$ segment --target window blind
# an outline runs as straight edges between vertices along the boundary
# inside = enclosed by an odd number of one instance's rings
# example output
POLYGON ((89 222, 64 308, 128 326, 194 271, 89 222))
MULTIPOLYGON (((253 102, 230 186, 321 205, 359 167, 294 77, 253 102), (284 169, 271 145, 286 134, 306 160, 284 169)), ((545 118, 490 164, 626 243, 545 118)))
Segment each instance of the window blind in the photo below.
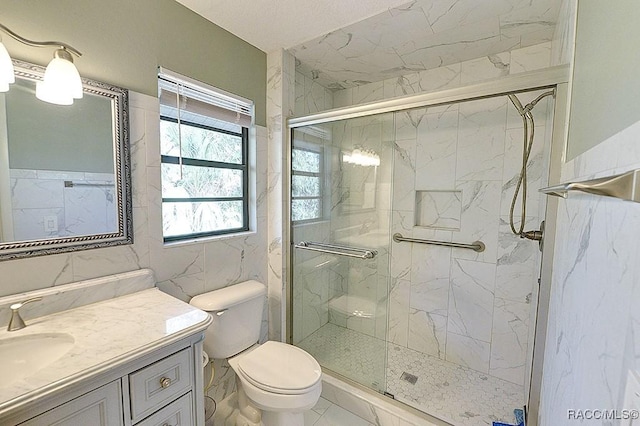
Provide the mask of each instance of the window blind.
POLYGON ((159 92, 159 99, 162 106, 169 108, 170 114, 175 114, 174 118, 179 118, 180 112, 186 112, 213 118, 249 128, 253 121, 254 105, 252 101, 237 96, 165 69, 160 68, 158 76, 159 92))

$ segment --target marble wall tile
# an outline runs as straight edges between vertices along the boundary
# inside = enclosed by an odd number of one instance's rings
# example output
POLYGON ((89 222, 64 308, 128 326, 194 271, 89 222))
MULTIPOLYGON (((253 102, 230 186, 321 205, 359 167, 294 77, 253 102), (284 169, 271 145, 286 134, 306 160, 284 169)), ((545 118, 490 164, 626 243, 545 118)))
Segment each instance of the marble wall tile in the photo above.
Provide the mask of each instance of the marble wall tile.
POLYGON ((0 289, 0 295, 4 296, 51 287, 62 284, 68 283, 73 281, 73 269, 70 253, 56 255, 44 256, 25 259, 12 260, 0 262, 0 275, 4 277, 3 283, 0 289))
POLYGON ((461 83, 461 64, 458 63, 422 71, 418 72, 419 78, 419 86, 422 92, 433 92, 458 87, 461 83))
POLYGON ((411 278, 412 264, 412 244, 406 243, 394 243, 391 249, 390 276, 394 279, 403 279, 407 280, 411 278))
POLYGON ((496 266, 491 264, 454 259, 452 263, 451 274, 451 285, 449 297, 448 318, 447 332, 454 333, 487 342, 491 341, 494 299, 496 266))
MULTIPOLYGON (((498 245, 498 257, 496 269, 496 284, 495 291, 496 297, 507 299, 511 301, 525 302, 531 298, 539 273, 538 243, 520 238, 511 231, 508 217, 502 216, 500 220, 500 225, 498 245)), ((525 223, 525 230, 533 229, 538 226, 537 218, 529 218, 525 223)), ((516 219, 516 227, 520 219, 518 215, 516 219)))
POLYGON ((408 347, 426 354, 443 359, 445 358, 445 354, 447 330, 447 316, 415 309, 411 308, 409 314, 409 324, 408 347))
POLYGON ((468 181, 459 183, 456 189, 462 190, 462 211, 460 232, 454 232, 454 237, 457 241, 470 242, 478 240, 485 244, 485 250, 481 253, 466 249, 454 248, 452 253, 454 258, 483 261, 492 263, 496 263, 499 223, 500 193, 500 181, 468 181))
POLYGON ((132 191, 132 205, 135 207, 147 207, 146 190, 146 165, 147 160, 145 139, 146 121, 146 110, 130 106, 129 116, 130 118, 130 149, 131 169, 132 191))
POLYGON ((461 193, 457 191, 416 191, 416 225, 424 227, 460 230, 461 205, 461 193))
MULTIPOLYGON (((403 96, 413 95, 424 91, 420 85, 421 82, 419 73, 412 73, 393 78, 387 79, 382 82, 383 86, 383 99, 386 99, 403 96)), ((371 83, 369 84, 350 89, 344 89, 340 92, 348 90, 355 91, 364 87, 369 86, 376 83, 371 83)))
POLYGON ((394 147, 393 193, 392 196, 392 204, 394 209, 405 211, 414 211, 415 207, 415 193, 416 143, 415 139, 407 139, 405 140, 396 140, 394 147))
POLYGON ((558 15, 560 6, 559 2, 553 2, 549 4, 542 4, 542 2, 530 3, 531 8, 514 8, 499 16, 501 33, 505 37, 519 37, 527 35, 531 37, 533 35, 538 34, 537 43, 549 41, 558 21, 558 15))
POLYGON ((411 292, 410 307, 421 311, 443 315, 447 315, 449 303, 450 270, 451 266, 451 249, 443 247, 437 247, 419 244, 415 244, 412 250, 411 287, 411 292))
POLYGON ((494 312, 491 347, 490 374, 517 384, 524 384, 525 364, 527 359, 529 316, 529 305, 525 303, 508 301, 500 298, 495 298, 494 312))
POLYGON ((446 343, 446 360, 469 368, 478 371, 485 373, 489 373, 490 359, 490 344, 486 342, 453 333, 448 332, 446 343))
POLYGON ((418 109, 394 113, 395 117, 395 138, 396 142, 403 140, 415 140, 417 136, 417 130, 423 117, 426 112, 425 108, 418 109))
POLYGON ((62 180, 52 179, 35 179, 13 178, 10 180, 11 190, 12 209, 45 208, 60 208, 64 207, 64 184, 62 180))
POLYGON ((555 28, 552 39, 551 56, 551 65, 569 64, 573 58, 575 26, 576 20, 577 0, 562 0, 560 3, 560 9, 558 17, 558 23, 555 28))
POLYGON ((551 60, 551 42, 547 42, 525 47, 520 49, 516 49, 511 52, 510 70, 510 74, 512 74, 546 68, 550 66, 551 60))
MULTIPOLYGON (((506 133, 503 172, 503 181, 500 208, 500 215, 508 215, 512 204, 512 200, 520 178, 522 167, 523 133, 522 129, 508 129, 506 133)), ((535 136, 527 164, 527 200, 526 204, 528 216, 537 215, 540 202, 544 200, 538 190, 543 186, 543 179, 546 174, 544 167, 546 162, 544 156, 544 144, 542 138, 544 134, 544 128, 536 127, 538 137, 535 136)), ((524 189, 521 184, 515 208, 516 216, 521 217, 521 202, 524 189)))
POLYGON ((63 208, 39 209, 30 208, 28 209, 16 209, 12 210, 13 228, 13 240, 18 241, 32 240, 46 238, 57 237, 64 233, 65 227, 65 212, 63 208), (45 227, 45 220, 50 220, 52 216, 57 222, 57 231, 48 231, 45 227))
POLYGON ((469 84, 485 80, 495 79, 510 74, 510 64, 511 56, 510 52, 495 54, 461 63, 461 84, 469 84))
POLYGON ((505 98, 501 97, 477 101, 466 102, 460 105, 456 174, 456 180, 501 180, 504 151, 505 138, 506 102, 505 98))
POLYGON ((406 347, 408 343, 409 311, 411 283, 407 280, 392 280, 392 286, 390 290, 389 303, 389 314, 388 337, 388 341, 406 347))
POLYGON ((353 90, 352 101, 356 104, 360 104, 377 101, 384 99, 384 84, 381 80, 381 82, 373 83, 356 87, 353 90))
POLYGON ((353 105, 353 88, 345 88, 347 89, 338 90, 333 93, 333 107, 336 108, 348 106, 353 105))
POLYGON ((155 285, 162 291, 187 303, 189 303, 192 298, 207 291, 205 287, 204 272, 192 275, 184 275, 171 279, 159 282, 155 285))
POLYGON ((420 122, 417 132, 416 169, 415 181, 416 189, 423 190, 449 190, 455 187, 455 173, 457 153, 458 127, 458 108, 438 114, 429 113, 432 109, 428 109, 424 119, 420 122))

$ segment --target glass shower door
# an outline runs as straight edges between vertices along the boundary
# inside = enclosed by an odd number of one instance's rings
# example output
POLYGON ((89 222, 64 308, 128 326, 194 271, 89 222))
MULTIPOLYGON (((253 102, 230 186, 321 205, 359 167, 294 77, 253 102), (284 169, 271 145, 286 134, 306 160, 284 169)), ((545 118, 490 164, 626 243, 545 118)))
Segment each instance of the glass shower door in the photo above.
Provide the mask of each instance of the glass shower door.
POLYGON ((292 132, 291 192, 292 249, 292 342, 312 354, 323 367, 381 392, 385 391, 387 318, 388 312, 390 223, 394 117, 393 113, 296 128, 292 132))

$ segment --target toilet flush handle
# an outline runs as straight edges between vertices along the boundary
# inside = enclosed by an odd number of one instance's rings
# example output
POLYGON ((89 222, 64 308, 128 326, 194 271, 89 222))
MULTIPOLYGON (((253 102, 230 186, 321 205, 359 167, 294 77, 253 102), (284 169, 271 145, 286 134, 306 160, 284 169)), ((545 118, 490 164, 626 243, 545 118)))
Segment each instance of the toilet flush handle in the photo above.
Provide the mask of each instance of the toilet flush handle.
POLYGON ((226 310, 228 309, 222 309, 224 310, 216 311, 215 314, 217 316, 221 316, 228 311, 226 310))

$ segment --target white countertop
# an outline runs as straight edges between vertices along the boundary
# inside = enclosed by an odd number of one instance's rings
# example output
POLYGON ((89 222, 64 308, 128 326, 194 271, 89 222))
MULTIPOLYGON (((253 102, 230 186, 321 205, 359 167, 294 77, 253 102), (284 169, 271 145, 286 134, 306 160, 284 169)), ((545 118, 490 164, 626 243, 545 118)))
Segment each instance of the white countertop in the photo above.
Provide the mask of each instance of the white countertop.
POLYGON ((204 331, 212 321, 210 315, 162 292, 156 288, 146 290, 26 321, 27 327, 21 330, 8 332, 4 328, 0 333, 0 357, 3 339, 45 333, 68 333, 75 341, 72 349, 59 359, 28 377, 6 384, 0 383, 0 414, 10 411, 41 396, 62 388, 68 384, 87 379, 198 332, 204 331))

